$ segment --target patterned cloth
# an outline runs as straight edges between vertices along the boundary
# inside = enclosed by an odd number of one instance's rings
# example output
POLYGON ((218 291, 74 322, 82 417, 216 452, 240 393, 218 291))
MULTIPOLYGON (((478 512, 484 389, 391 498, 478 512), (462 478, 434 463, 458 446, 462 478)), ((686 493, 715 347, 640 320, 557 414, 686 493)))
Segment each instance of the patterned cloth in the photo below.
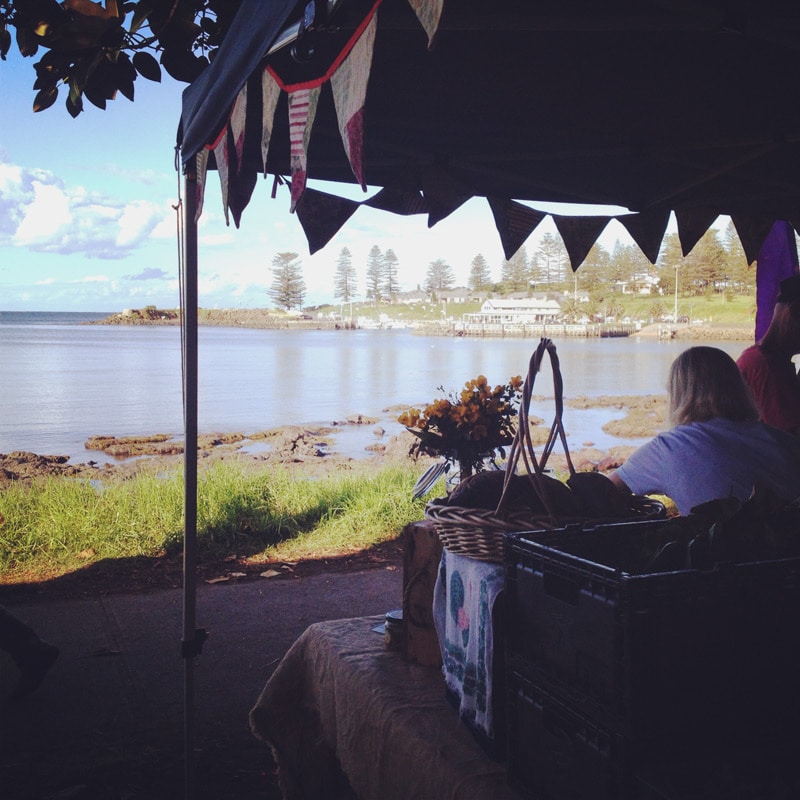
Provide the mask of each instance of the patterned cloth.
POLYGON ((489 736, 493 736, 492 702, 492 668, 494 649, 492 611, 497 596, 504 587, 504 566, 480 561, 444 550, 434 591, 434 619, 442 652, 443 670, 447 687, 459 701, 459 716, 477 727, 489 736))

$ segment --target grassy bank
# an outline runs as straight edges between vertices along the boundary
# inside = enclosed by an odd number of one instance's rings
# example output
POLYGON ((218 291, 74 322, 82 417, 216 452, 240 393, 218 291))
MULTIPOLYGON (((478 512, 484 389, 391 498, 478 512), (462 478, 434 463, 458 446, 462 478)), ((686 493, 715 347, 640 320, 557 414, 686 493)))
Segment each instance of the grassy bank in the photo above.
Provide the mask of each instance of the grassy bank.
MULTIPOLYGON (((241 465, 219 462, 202 471, 199 477, 198 536, 199 558, 219 558, 234 554, 258 560, 293 561, 355 552, 396 537, 407 523, 422 518, 424 503, 411 499, 411 490, 420 472, 412 466, 388 466, 361 474, 335 475, 312 480, 288 469, 251 470, 241 465)), ((53 477, 26 487, 14 483, 0 493, 0 582, 9 583, 55 577, 100 560, 140 556, 154 557, 182 548, 183 481, 180 468, 164 476, 145 474, 99 487, 85 481, 53 477)))

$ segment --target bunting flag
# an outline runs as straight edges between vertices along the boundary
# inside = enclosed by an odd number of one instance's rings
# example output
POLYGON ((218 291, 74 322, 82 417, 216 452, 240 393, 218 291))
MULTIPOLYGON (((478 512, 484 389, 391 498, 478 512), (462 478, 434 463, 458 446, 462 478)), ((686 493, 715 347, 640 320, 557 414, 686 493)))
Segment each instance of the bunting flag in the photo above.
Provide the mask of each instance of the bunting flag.
POLYGON ((253 170, 245 170, 240 173, 232 173, 229 178, 228 203, 236 228, 239 228, 242 213, 249 203, 251 197, 257 183, 258 175, 257 171, 253 170))
POLYGON ((651 263, 656 264, 669 219, 669 210, 643 212, 636 214, 622 215, 615 217, 625 228, 631 237, 651 263))
POLYGON ((500 238, 506 260, 510 260, 523 244, 547 214, 511 200, 489 197, 487 199, 491 208, 500 238))
POLYGON ((405 216, 429 213, 429 206, 418 190, 391 188, 383 188, 370 199, 363 201, 364 205, 374 208, 405 216))
POLYGON ((221 187, 221 192, 223 209, 226 225, 229 225, 228 190, 229 181, 228 180, 229 167, 228 156, 228 134, 229 128, 227 124, 213 149, 217 169, 221 187))
POLYGON ((772 229, 774 222, 773 218, 760 218, 731 214, 731 218, 742 245, 748 264, 752 264, 756 259, 763 243, 772 229))
POLYGON ((325 246, 343 226, 361 204, 359 202, 317 191, 309 188, 302 195, 297 202, 296 211, 299 220, 308 241, 310 254, 314 254, 325 246))
POLYGON ((688 210, 675 210, 679 238, 683 256, 686 257, 719 216, 718 212, 704 208, 696 208, 688 210))
POLYGON ((291 179, 291 202, 290 211, 294 212, 298 201, 305 189, 307 177, 307 164, 308 146, 321 88, 315 87, 308 89, 299 89, 289 94, 290 161, 291 179))
POLYGON ((771 228, 758 253, 756 279, 757 286, 755 340, 759 341, 765 333, 771 321, 776 299, 778 295, 781 281, 799 273, 798 253, 794 230, 788 222, 776 221, 771 228))
POLYGON ((362 189, 366 192, 366 185, 363 175, 363 152, 364 108, 377 28, 377 14, 374 14, 359 39, 337 71, 331 77, 331 86, 341 138, 353 173, 362 189))
POLYGON ((427 227, 431 228, 437 223, 448 216, 470 198, 472 194, 440 168, 431 168, 423 178, 422 192, 429 209, 429 213, 427 227))
POLYGON ((271 73, 265 69, 262 73, 261 81, 262 95, 262 121, 261 152, 264 177, 267 175, 267 160, 272 133, 276 109, 281 93, 281 88, 271 73))
POLYGON ((195 159, 196 179, 196 190, 195 197, 196 207, 194 221, 196 225, 201 215, 203 206, 209 155, 209 150, 206 148, 201 148, 196 155, 195 159))
POLYGON ((443 8, 444 0, 409 0, 409 4, 414 11, 420 23, 424 29, 428 37, 428 48, 431 49, 435 35, 438 29, 443 8))
POLYGON ((247 108, 247 83, 245 83, 239 92, 234 103, 229 122, 231 131, 232 145, 232 155, 235 155, 235 173, 240 174, 243 160, 245 127, 247 108))
POLYGON ((553 220, 563 241, 570 259, 571 268, 574 273, 585 259, 588 253, 610 221, 611 217, 589 216, 581 216, 571 217, 552 215, 553 220))

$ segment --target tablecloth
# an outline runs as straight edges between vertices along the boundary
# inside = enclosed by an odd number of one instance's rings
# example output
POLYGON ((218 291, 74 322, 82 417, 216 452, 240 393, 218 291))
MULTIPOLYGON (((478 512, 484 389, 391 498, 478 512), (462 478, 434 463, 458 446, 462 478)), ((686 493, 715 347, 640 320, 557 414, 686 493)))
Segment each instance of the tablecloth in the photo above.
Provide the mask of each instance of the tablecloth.
POLYGON ((487 757, 446 702, 441 670, 406 662, 399 653, 385 649, 382 636, 370 630, 382 621, 379 616, 311 624, 292 646, 267 683, 249 716, 253 733, 269 745, 277 762, 285 800, 357 797, 361 800, 516 800, 517 794, 507 785, 504 766, 487 757))

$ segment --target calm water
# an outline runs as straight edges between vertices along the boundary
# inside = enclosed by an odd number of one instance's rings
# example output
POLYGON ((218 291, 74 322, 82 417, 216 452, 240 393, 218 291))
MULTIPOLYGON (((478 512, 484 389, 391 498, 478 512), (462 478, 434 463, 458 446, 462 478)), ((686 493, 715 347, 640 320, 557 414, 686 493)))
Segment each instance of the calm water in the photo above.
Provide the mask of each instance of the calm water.
MULTIPOLYGON (((466 380, 482 373, 494 384, 527 372, 528 359, 539 340, 420 337, 406 331, 312 331, 294 332, 200 327, 199 334, 199 431, 240 431, 246 434, 287 423, 330 423, 356 413, 378 417, 388 434, 401 430, 387 406, 423 404, 440 395, 438 388, 459 389, 466 380)), ((83 447, 90 435, 181 434, 183 428, 179 329, 170 327, 124 327, 79 324, 107 315, 0 312, 0 452, 27 450, 44 454, 67 454, 75 460, 99 459, 83 447)), ((564 339, 556 339, 566 397, 580 395, 663 394, 668 364, 688 343, 645 339, 564 339)), ((638 441, 606 436, 600 426, 620 413, 613 410, 577 410, 566 407, 564 419, 573 450, 590 441, 601 447, 638 441)), ((375 437, 372 426, 349 427, 337 436, 336 451, 358 456, 375 437)), ((548 368, 536 379, 535 394, 551 394, 553 382, 548 368)), ((717 343, 736 358, 745 346, 743 342, 717 343)), ((531 411, 551 421, 552 405, 537 403, 531 411)))

